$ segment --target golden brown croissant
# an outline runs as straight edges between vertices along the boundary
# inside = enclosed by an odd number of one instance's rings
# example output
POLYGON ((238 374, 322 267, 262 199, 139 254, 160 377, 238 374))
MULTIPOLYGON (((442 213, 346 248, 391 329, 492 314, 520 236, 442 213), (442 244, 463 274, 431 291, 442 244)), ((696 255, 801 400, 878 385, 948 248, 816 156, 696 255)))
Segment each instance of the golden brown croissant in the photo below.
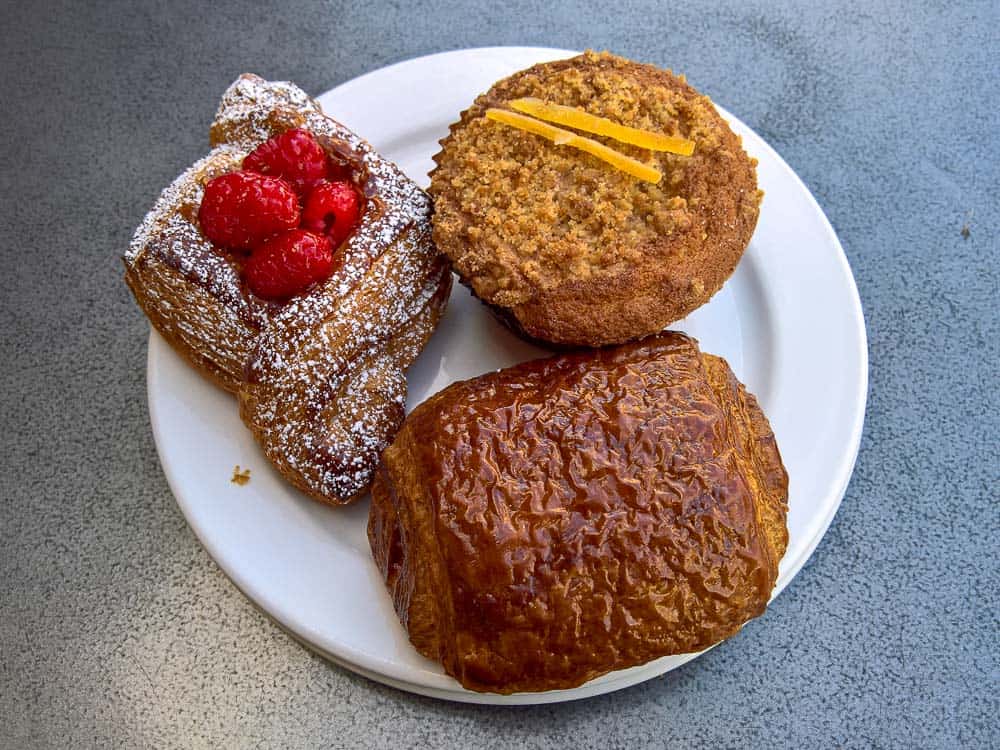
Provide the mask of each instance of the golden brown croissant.
POLYGON ((438 661, 467 688, 504 693, 569 688, 601 674, 667 655, 701 650, 735 633, 747 620, 764 612, 786 545, 787 477, 771 430, 756 401, 737 380, 723 359, 701 353, 692 338, 669 332, 622 347, 559 355, 451 385, 413 410, 384 456, 375 480, 368 532, 372 550, 411 641, 420 652, 438 661))
POLYGON ((203 373, 239 397, 241 416, 273 463, 289 481, 318 500, 338 505, 355 499, 367 488, 380 454, 402 421, 406 390, 404 372, 424 346, 446 304, 451 281, 447 265, 438 256, 430 237, 430 201, 422 190, 357 136, 321 112, 317 103, 293 85, 244 74, 225 93, 211 130, 211 151, 167 188, 137 231, 125 258, 126 280, 153 325, 178 352, 203 373), (270 138, 293 128, 303 128, 316 137, 331 158, 358 176, 367 198, 359 226, 341 250, 343 262, 327 280, 282 305, 252 295, 241 277, 241 257, 216 247, 201 233, 197 215, 207 181, 240 168, 243 157, 270 138))

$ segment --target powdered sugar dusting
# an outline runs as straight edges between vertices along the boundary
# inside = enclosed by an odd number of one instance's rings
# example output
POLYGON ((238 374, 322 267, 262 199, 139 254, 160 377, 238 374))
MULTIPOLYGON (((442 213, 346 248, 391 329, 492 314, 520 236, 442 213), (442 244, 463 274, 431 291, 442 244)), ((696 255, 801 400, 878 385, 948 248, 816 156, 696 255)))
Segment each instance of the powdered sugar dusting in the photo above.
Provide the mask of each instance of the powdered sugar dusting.
POLYGON ((255 76, 242 76, 226 91, 211 130, 213 150, 168 186, 138 229, 124 260, 131 269, 149 254, 213 297, 244 330, 204 330, 204 348, 219 349, 221 339, 247 337, 247 326, 254 333, 239 390, 241 414, 275 464, 299 487, 330 502, 349 502, 367 487, 380 454, 401 422, 406 393, 403 372, 423 346, 446 301, 451 276, 430 241, 430 200, 422 190, 357 136, 322 113, 317 103, 291 83, 265 81, 255 76), (239 168, 245 155, 269 138, 292 127, 306 128, 363 174, 368 201, 358 228, 343 250, 343 264, 323 285, 282 305, 268 304, 248 293, 240 278, 237 262, 202 237, 195 218, 205 182, 216 175, 239 168))
POLYGON ((292 326, 268 329, 260 339, 247 369, 249 401, 260 405, 252 413, 253 427, 297 471, 307 475, 326 495, 351 496, 367 487, 379 457, 402 418, 406 392, 402 369, 417 355, 443 301, 431 304, 447 286, 448 273, 424 235, 409 231, 374 263, 350 294, 331 306, 303 298, 292 326), (420 345, 408 345, 407 329, 415 328, 420 345))

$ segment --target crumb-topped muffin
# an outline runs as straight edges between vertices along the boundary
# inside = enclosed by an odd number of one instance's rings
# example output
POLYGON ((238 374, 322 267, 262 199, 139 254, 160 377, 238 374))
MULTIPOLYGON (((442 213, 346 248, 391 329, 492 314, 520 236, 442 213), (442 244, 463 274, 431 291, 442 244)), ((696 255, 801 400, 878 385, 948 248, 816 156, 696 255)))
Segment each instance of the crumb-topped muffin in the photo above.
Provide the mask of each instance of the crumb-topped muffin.
POLYGON ((653 333, 705 303, 731 275, 749 241, 757 221, 762 193, 757 188, 755 164, 707 97, 670 72, 605 53, 589 52, 570 59, 537 65, 506 78, 477 99, 441 143, 429 190, 434 198, 434 240, 466 284, 509 323, 532 338, 568 346, 618 343, 653 333), (691 156, 650 150, 586 132, 582 134, 660 172, 658 183, 640 179, 588 153, 485 117, 487 109, 509 109, 512 101, 528 97, 575 108, 624 126, 694 141, 691 156))

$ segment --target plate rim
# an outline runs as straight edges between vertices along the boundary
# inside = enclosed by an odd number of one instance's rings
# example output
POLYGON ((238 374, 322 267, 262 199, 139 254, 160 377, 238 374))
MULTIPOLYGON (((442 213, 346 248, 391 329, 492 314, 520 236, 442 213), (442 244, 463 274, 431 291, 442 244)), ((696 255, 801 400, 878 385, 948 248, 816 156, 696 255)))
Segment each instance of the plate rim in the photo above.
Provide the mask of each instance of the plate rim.
MULTIPOLYGON (((205 530, 199 526, 188 511, 181 479, 165 456, 163 428, 154 396, 159 378, 154 362, 164 349, 173 352, 169 344, 151 327, 147 353, 147 400, 158 457, 171 491, 189 526, 214 562, 240 592, 258 609, 301 644, 326 659, 367 678, 403 690, 451 701, 496 704, 540 704, 581 699, 619 690, 662 675, 691 661, 705 651, 666 657, 634 667, 605 674, 574 688, 536 693, 518 693, 507 695, 469 691, 448 675, 436 675, 444 685, 432 685, 410 681, 400 674, 400 665, 340 643, 342 653, 333 652, 312 641, 301 623, 287 622, 260 603, 268 599, 227 562, 205 530), (670 665, 660 670, 658 661, 672 660, 670 665)), ((849 260, 829 219, 803 180, 767 141, 712 99, 721 115, 754 135, 759 145, 805 197, 814 213, 819 217, 822 230, 846 281, 850 307, 844 314, 850 313, 858 370, 852 394, 857 405, 850 430, 848 443, 835 472, 837 482, 831 482, 827 497, 833 497, 814 534, 794 561, 785 561, 785 568, 771 595, 771 602, 787 587, 811 557, 827 532, 843 500, 857 461, 868 400, 869 366, 867 331, 863 308, 849 260)), ((577 51, 558 48, 523 46, 488 46, 448 50, 395 62, 348 80, 313 98, 320 99, 336 92, 363 84, 370 76, 391 74, 393 70, 437 58, 481 54, 537 55, 539 60, 576 55, 577 51)))

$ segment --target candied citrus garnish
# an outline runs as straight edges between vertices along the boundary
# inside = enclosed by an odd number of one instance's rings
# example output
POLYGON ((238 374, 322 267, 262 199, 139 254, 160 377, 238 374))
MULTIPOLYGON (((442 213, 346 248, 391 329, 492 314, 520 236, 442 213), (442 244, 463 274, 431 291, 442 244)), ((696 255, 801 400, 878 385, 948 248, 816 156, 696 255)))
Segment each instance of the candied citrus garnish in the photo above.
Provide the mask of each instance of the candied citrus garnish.
POLYGON ((541 119, 586 132, 608 137, 621 142, 656 151, 663 151, 690 157, 696 144, 692 141, 684 138, 666 135, 646 130, 624 126, 606 118, 600 117, 572 107, 554 104, 535 98, 528 97, 512 100, 509 105, 514 109, 541 119))
POLYGON ((640 179, 653 183, 658 183, 662 176, 658 170, 589 138, 584 137, 533 118, 507 110, 491 108, 486 110, 486 118, 545 137, 557 145, 568 145, 588 153, 624 172, 640 179))

